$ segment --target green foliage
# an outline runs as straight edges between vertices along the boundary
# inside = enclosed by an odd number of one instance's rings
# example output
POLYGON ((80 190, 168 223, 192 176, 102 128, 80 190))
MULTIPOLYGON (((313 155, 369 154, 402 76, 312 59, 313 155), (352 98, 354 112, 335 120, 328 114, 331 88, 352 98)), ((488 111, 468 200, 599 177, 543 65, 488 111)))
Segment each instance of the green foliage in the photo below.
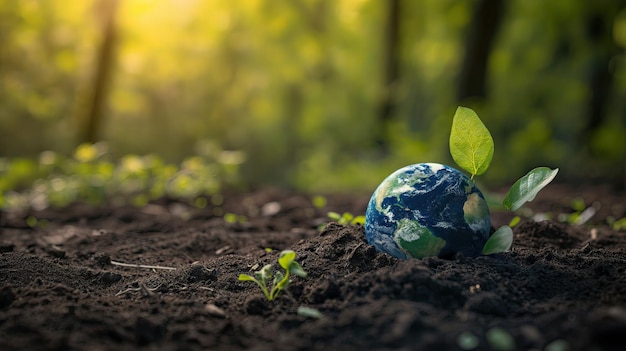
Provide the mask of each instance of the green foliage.
POLYGON ((239 182, 239 165, 242 159, 225 159, 221 150, 214 150, 213 154, 207 153, 186 158, 180 165, 166 163, 163 159, 155 155, 127 155, 115 162, 104 143, 84 144, 77 147, 72 158, 49 151, 42 153, 38 162, 25 159, 0 159, 0 207, 7 209, 29 207, 41 209, 51 206, 60 208, 76 201, 94 205, 108 203, 116 204, 127 203, 142 206, 149 201, 167 196, 180 199, 186 199, 199 206, 206 206, 207 200, 203 197, 214 195, 213 199, 219 198, 219 193, 226 186, 236 186, 239 182))
POLYGON ((468 108, 459 106, 454 116, 449 141, 450 152, 454 160, 460 167, 469 172, 473 176, 483 174, 488 168, 491 162, 494 151, 494 143, 491 134, 474 111, 468 108))
POLYGON ((482 250, 482 255, 489 255, 491 254, 509 251, 511 247, 513 239, 513 233, 511 227, 506 225, 497 229, 489 238, 484 246, 482 250))
POLYGON ((284 274, 280 272, 276 272, 272 278, 272 265, 270 264, 263 266, 261 270, 257 271, 252 275, 244 274, 240 274, 238 278, 239 281, 251 281, 256 283, 260 288, 268 301, 273 301, 281 291, 286 289, 290 283, 290 275, 293 274, 302 278, 307 278, 307 273, 304 271, 299 263, 295 261, 296 253, 291 250, 285 250, 280 253, 278 260, 279 264, 285 272, 284 274), (273 282, 269 285, 270 280, 273 282))
MULTIPOLYGON (((150 7, 138 1, 119 1, 117 24, 125 39, 116 41, 116 59, 100 135, 118 155, 151 153, 176 164, 193 153, 196 142, 208 138, 225 148, 243 149, 250 158, 243 176, 248 183, 263 184, 271 182, 314 191, 361 190, 372 188, 388 169, 396 169, 412 161, 445 158, 446 127, 457 84, 459 67, 476 2, 444 0, 404 1, 397 60, 402 63, 398 80, 390 87, 383 86, 380 78, 386 68, 382 53, 388 2, 369 0, 322 1, 313 0, 297 5, 288 0, 228 1, 198 0, 173 7, 167 2, 154 2, 150 7), (380 101, 388 97, 395 109, 389 119, 390 151, 382 161, 372 140, 379 126, 380 101)), ((483 178, 491 184, 509 184, 537 164, 559 164, 565 175, 624 177, 626 129, 622 111, 626 108, 626 75, 616 53, 626 46, 626 19, 618 1, 538 1, 508 0, 506 13, 489 58, 488 95, 465 102, 484 111, 493 137, 498 140, 499 153, 483 178), (589 117, 585 113, 594 90, 588 84, 595 66, 610 70, 612 82, 602 125, 581 142, 589 117), (610 32, 597 43, 585 32, 592 15, 598 17, 610 32)), ((93 84, 90 80, 102 34, 93 1, 62 2, 34 0, 1 2, 0 109, 0 148, 3 156, 35 158, 43 149, 69 155, 76 139, 78 121, 89 100, 93 84)))
POLYGON ((340 214, 336 212, 328 212, 327 216, 332 220, 336 222, 341 225, 363 225, 365 222, 365 216, 361 215, 355 217, 352 213, 346 212, 340 214))
MULTIPOLYGON (((484 173, 489 166, 494 152, 494 144, 489 131, 474 111, 468 108, 458 107, 454 116, 450 136, 450 151, 455 161, 462 168, 471 173, 472 177, 484 173)), ((539 167, 532 170, 513 185, 507 193, 502 203, 508 210, 517 210, 526 202, 533 200, 539 191, 552 181, 558 173, 558 169, 552 170, 546 167, 539 167)), ((506 225, 498 228, 489 238, 481 251, 485 255, 509 251, 513 240, 513 233, 511 227, 519 222, 519 218, 511 220, 511 226, 506 225)))
POLYGON ((507 193, 503 201, 504 206, 508 209, 513 211, 518 209, 526 202, 532 201, 540 190, 550 183, 556 176, 558 172, 558 168, 553 170, 546 167, 539 167, 534 169, 514 183, 507 193))

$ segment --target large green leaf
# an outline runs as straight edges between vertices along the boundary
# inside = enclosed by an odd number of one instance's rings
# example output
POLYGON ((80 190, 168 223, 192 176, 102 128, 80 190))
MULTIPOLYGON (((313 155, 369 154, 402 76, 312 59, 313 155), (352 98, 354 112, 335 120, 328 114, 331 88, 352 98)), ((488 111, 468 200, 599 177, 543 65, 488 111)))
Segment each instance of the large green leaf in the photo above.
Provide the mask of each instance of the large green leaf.
POLYGON ((455 162, 462 168, 472 174, 472 176, 481 174, 485 172, 489 166, 493 156, 494 149, 494 145, 492 137, 489 131, 474 111, 468 108, 459 106, 456 111, 453 120, 449 144, 450 148, 450 152, 455 162))
POLYGON ((558 172, 558 168, 553 170, 547 167, 539 167, 532 170, 527 174, 518 180, 508 191, 503 201, 503 205, 508 209, 513 211, 518 209, 526 202, 532 201, 540 190, 550 183, 554 179, 558 172))
POLYGON ((505 225, 497 229, 490 237, 484 246, 482 250, 482 255, 487 255, 509 251, 511 247, 513 239, 513 234, 512 230, 509 226, 505 225))

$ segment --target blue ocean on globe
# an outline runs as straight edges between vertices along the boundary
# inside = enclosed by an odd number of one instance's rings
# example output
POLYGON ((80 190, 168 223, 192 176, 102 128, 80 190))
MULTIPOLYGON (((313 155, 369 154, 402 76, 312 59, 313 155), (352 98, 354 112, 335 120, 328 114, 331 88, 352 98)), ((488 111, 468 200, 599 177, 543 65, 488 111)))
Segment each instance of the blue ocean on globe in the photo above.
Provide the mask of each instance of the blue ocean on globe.
POLYGON ((459 252, 467 256, 475 257, 480 255, 490 233, 490 216, 488 207, 482 194, 470 178, 452 167, 435 163, 421 163, 404 167, 389 175, 377 188, 370 199, 366 213, 365 229, 367 241, 379 250, 403 259, 428 257, 432 256, 447 257, 459 252))

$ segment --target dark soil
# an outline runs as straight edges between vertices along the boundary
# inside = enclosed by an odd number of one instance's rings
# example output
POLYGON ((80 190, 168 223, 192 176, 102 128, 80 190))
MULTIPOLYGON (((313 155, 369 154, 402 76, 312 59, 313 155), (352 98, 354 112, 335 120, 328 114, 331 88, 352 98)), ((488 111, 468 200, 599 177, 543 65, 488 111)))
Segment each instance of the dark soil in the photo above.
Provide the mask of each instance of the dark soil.
MULTIPOLYGON (((368 197, 329 197, 326 209, 314 209, 308 196, 269 190, 226 196, 222 211, 247 216, 245 222, 227 223, 210 208, 196 209, 175 201, 162 201, 143 208, 119 207, 93 208, 82 206, 28 213, 1 213, 0 226, 0 350, 9 350, 370 350, 459 350, 477 341, 476 350, 626 350, 626 232, 613 230, 603 222, 607 216, 626 217, 626 195, 603 188, 576 189, 552 185, 529 208, 554 215, 571 212, 570 199, 581 196, 597 213, 584 226, 526 219, 514 229, 515 240, 512 252, 477 258, 459 256, 449 259, 399 260, 376 251, 365 241, 363 227, 330 224, 320 231, 318 227, 327 222, 326 211, 364 213, 368 197), (273 303, 265 300, 256 284, 237 281, 238 275, 276 261, 282 249, 292 249, 309 276, 305 279, 297 278, 273 303), (313 307, 323 313, 319 319, 296 313, 299 306, 313 307), (125 267, 116 263, 163 266, 176 269, 125 267)), ((493 227, 508 223, 512 215, 505 213, 493 213, 493 227)))

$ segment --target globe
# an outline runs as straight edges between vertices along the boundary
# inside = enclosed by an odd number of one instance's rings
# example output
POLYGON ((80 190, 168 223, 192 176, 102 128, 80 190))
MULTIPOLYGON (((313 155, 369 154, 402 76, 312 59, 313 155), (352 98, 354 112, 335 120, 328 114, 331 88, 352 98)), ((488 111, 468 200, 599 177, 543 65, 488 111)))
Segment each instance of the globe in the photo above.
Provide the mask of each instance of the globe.
POLYGON ((378 250, 402 259, 428 257, 433 256, 448 257, 458 252, 471 257, 479 256, 489 236, 491 224, 489 210, 482 194, 470 178, 452 167, 435 163, 421 163, 407 166, 396 171, 387 177, 374 192, 368 204, 366 212, 365 230, 367 241, 378 250))

